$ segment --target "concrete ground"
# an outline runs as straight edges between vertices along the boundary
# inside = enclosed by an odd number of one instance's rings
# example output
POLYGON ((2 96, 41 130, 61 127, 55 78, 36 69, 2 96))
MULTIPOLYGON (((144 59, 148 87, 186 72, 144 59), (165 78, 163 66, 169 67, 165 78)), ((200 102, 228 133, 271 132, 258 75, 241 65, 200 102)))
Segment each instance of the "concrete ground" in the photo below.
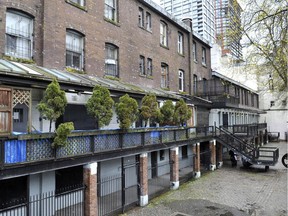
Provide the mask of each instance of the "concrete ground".
POLYGON ((288 143, 283 142, 271 143, 267 146, 275 146, 279 147, 279 161, 277 165, 271 168, 266 173, 263 166, 255 166, 245 169, 238 163, 237 168, 232 168, 229 160, 225 160, 222 168, 206 173, 200 178, 181 185, 179 189, 175 191, 170 191, 150 201, 148 206, 144 207, 138 207, 126 213, 125 215, 134 216, 214 216, 243 216, 247 215, 258 216, 288 216, 287 205, 287 173, 288 169, 284 167, 281 161, 283 155, 288 153, 288 143))

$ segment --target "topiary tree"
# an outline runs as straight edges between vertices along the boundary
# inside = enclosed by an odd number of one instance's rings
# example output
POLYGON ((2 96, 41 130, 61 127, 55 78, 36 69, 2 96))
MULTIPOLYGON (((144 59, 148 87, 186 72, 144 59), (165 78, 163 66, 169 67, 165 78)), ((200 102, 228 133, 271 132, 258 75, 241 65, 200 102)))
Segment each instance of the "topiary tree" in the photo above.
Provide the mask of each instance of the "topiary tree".
POLYGON ((119 127, 121 128, 119 129, 129 129, 132 124, 132 123, 136 121, 138 116, 138 104, 136 100, 132 98, 127 94, 123 95, 125 96, 120 97, 119 102, 120 103, 116 103, 116 112, 118 116, 119 117, 117 117, 120 123, 119 127))
POLYGON ((147 94, 149 95, 145 95, 142 99, 140 111, 140 114, 141 116, 145 122, 145 126, 150 126, 150 123, 154 121, 158 121, 159 117, 160 111, 158 107, 158 103, 155 95, 153 94, 147 94))
POLYGON ((74 130, 74 126, 73 122, 67 122, 65 123, 61 123, 58 127, 56 131, 56 135, 52 144, 52 147, 55 148, 65 146, 69 143, 67 141, 68 135, 72 132, 70 131, 74 130))
POLYGON ((174 116, 174 122, 178 125, 184 126, 186 123, 188 119, 190 119, 192 114, 191 111, 183 99, 182 98, 176 103, 175 107, 174 116))
POLYGON ((175 108, 172 101, 170 100, 166 100, 163 105, 160 109, 161 117, 161 121, 160 121, 162 125, 172 125, 175 123, 173 122, 174 110, 175 108))
POLYGON ((53 80, 47 87, 44 93, 44 96, 40 103, 37 106, 37 108, 43 117, 48 119, 49 120, 50 120, 49 132, 51 132, 52 121, 55 121, 54 122, 64 113, 66 105, 67 105, 67 100, 64 91, 60 89, 60 85, 56 79, 53 79, 53 80))
POLYGON ((98 85, 94 87, 92 96, 89 99, 86 105, 87 110, 88 114, 94 117, 96 121, 96 128, 98 129, 104 126, 109 124, 112 118, 113 114, 112 108, 114 104, 114 102, 110 95, 110 91, 106 88, 98 85))

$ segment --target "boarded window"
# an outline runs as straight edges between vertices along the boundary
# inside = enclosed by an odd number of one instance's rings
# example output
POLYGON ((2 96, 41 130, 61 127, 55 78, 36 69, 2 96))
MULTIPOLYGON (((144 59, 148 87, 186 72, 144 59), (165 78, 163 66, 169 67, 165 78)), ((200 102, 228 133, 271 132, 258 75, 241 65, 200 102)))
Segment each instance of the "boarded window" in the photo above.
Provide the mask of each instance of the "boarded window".
POLYGON ((11 131, 11 89, 5 88, 0 88, 0 134, 6 133, 10 133, 11 131))

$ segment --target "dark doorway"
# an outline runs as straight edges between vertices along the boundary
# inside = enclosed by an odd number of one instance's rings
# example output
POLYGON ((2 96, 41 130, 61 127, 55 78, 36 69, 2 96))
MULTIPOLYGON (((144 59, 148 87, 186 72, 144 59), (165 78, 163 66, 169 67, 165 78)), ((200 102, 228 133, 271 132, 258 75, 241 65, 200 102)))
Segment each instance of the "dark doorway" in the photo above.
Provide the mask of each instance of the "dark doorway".
POLYGON ((227 128, 228 126, 228 113, 223 113, 223 126, 227 128))
POLYGON ((157 176, 157 165, 158 167, 157 162, 157 158, 158 160, 157 155, 157 151, 153 152, 151 152, 151 172, 152 178, 158 177, 157 176))

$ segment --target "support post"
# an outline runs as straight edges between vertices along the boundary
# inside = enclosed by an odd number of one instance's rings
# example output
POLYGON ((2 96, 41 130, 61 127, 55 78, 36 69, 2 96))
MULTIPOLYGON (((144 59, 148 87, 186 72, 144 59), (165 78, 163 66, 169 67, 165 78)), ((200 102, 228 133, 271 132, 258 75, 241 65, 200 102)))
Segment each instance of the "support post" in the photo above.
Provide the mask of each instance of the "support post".
POLYGON ((210 170, 213 171, 216 169, 216 140, 212 140, 208 143, 210 144, 209 146, 211 154, 210 161, 210 170))
POLYGON ((195 178, 199 178, 201 177, 200 164, 200 143, 197 143, 193 145, 193 153, 195 153, 194 162, 194 168, 195 178))
POLYGON ((141 154, 140 155, 139 167, 140 171, 140 206, 146 206, 148 203, 148 155, 147 153, 143 153, 141 154))
POLYGON ((97 196, 97 162, 89 164, 85 165, 84 165, 83 169, 84 179, 84 185, 86 186, 85 193, 84 202, 84 206, 85 216, 96 216, 98 215, 97 196))
POLYGON ((216 158, 217 164, 217 168, 221 168, 223 165, 223 145, 221 143, 217 143, 216 146, 216 154, 217 154, 216 158))
POLYGON ((175 190, 179 188, 179 155, 178 157, 179 151, 179 147, 175 147, 171 149, 170 150, 170 159, 171 163, 170 165, 171 169, 170 174, 170 182, 171 184, 170 189, 171 189, 175 190))

